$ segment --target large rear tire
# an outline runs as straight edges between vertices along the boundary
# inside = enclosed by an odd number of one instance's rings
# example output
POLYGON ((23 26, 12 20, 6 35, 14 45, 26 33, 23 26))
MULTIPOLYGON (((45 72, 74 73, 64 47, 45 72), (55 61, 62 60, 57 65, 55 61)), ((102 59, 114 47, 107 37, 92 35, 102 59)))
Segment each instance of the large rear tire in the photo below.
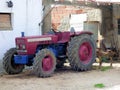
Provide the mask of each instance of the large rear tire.
POLYGON ((56 59, 53 53, 54 52, 52 52, 48 49, 43 49, 39 51, 36 55, 34 59, 33 70, 33 72, 37 75, 35 76, 42 77, 47 77, 51 76, 54 72, 56 65, 56 59))
POLYGON ((16 64, 14 62, 14 55, 18 55, 17 54, 16 48, 12 48, 8 50, 5 54, 3 60, 3 67, 8 74, 17 74, 22 72, 24 68, 24 65, 16 64))
POLYGON ((73 69, 79 71, 77 70, 82 70, 82 71, 91 69, 92 64, 95 62, 96 52, 96 47, 95 40, 90 36, 92 35, 85 34, 81 34, 83 35, 73 37, 69 43, 68 50, 68 57, 70 64, 73 69))

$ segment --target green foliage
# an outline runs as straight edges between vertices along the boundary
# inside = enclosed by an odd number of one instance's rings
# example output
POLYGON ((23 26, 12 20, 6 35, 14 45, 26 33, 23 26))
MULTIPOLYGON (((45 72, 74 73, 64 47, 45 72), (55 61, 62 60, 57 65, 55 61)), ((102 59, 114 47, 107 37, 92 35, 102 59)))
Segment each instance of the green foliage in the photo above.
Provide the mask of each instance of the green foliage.
POLYGON ((100 84, 95 84, 94 87, 99 88, 104 88, 106 86, 102 83, 98 83, 100 84))
POLYGON ((109 60, 107 59, 109 58, 103 57, 101 58, 103 62, 108 62, 109 60))
POLYGON ((101 71, 106 71, 112 68, 109 66, 102 66, 101 69, 101 71))

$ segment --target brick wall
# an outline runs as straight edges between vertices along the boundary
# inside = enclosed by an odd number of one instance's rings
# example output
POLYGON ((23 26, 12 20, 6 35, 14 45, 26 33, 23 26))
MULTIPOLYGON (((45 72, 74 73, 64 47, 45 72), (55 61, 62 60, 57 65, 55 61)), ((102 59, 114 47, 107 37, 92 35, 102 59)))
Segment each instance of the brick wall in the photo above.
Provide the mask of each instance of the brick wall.
MULTIPOLYGON (((76 7, 70 6, 58 6, 54 8, 51 13, 51 17, 52 27, 56 30, 58 30, 58 26, 60 29, 59 25, 60 26, 64 27, 65 24, 63 19, 67 20, 65 19, 68 18, 69 20, 70 14, 79 14, 83 12, 83 10, 79 9, 74 8, 76 7), (63 25, 63 23, 64 23, 64 24, 63 25)), ((65 29, 70 28, 67 26, 67 28, 62 28, 65 29)), ((67 22, 66 24, 68 24, 67 22)))

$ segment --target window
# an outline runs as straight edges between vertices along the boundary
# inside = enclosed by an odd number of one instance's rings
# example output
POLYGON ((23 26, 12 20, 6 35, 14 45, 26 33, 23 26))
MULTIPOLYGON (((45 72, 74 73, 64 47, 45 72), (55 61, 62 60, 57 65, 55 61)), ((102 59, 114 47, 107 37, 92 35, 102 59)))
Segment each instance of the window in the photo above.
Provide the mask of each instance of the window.
POLYGON ((120 20, 119 18, 117 22, 118 24, 118 33, 120 36, 120 20))
POLYGON ((11 13, 0 13, 0 30, 11 30, 12 29, 11 18, 11 13))

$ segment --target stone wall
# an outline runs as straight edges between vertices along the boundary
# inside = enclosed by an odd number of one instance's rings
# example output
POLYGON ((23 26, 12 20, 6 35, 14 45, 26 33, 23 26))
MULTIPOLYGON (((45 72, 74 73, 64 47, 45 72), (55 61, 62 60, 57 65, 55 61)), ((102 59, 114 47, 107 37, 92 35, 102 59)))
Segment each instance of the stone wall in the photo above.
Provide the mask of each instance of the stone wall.
POLYGON ((108 5, 109 6, 105 5, 101 6, 92 5, 91 8, 93 8, 89 10, 85 10, 87 11, 85 12, 84 11, 85 8, 87 8, 87 6, 81 6, 84 7, 83 10, 80 10, 77 11, 74 9, 73 8, 68 10, 64 9, 67 7, 73 7, 71 6, 75 7, 74 2, 73 5, 62 5, 58 7, 56 7, 52 10, 51 14, 48 15, 48 19, 47 17, 44 23, 46 24, 43 25, 44 29, 43 31, 46 32, 50 30, 51 26, 52 26, 56 29, 64 29, 64 30, 68 28, 69 26, 70 25, 63 24, 65 20, 68 20, 70 14, 75 14, 80 13, 78 14, 82 13, 87 13, 87 21, 99 21, 100 25, 100 33, 104 38, 108 39, 107 41, 111 41, 109 39, 110 36, 109 37, 109 32, 112 32, 113 30, 112 12, 112 6, 108 5))
POLYGON ((89 10, 87 13, 88 19, 87 17, 88 21, 99 21, 101 24, 102 20, 101 16, 102 14, 101 9, 91 9, 93 10, 89 10))
MULTIPOLYGON (((106 32, 113 30, 112 25, 112 11, 111 6, 101 6, 99 7, 91 7, 95 9, 92 9, 87 11, 88 21, 99 21, 100 23, 100 28, 101 26, 100 33, 104 36, 106 36, 107 33, 106 32)), ((84 9, 82 10, 76 10, 72 8, 72 9, 69 8, 69 10, 65 10, 66 7, 69 7, 69 6, 62 5, 58 7, 55 7, 52 11, 48 16, 49 17, 46 17, 43 27, 43 31, 46 32, 49 30, 50 30, 51 26, 53 26, 57 29, 58 29, 58 25, 60 29, 64 27, 62 25, 64 24, 60 24, 62 23, 60 22, 65 20, 62 20, 68 18, 70 14, 75 14, 79 13, 79 14, 83 12, 83 10, 88 6, 84 6, 84 9)), ((68 27, 67 25, 66 27, 68 27)))

